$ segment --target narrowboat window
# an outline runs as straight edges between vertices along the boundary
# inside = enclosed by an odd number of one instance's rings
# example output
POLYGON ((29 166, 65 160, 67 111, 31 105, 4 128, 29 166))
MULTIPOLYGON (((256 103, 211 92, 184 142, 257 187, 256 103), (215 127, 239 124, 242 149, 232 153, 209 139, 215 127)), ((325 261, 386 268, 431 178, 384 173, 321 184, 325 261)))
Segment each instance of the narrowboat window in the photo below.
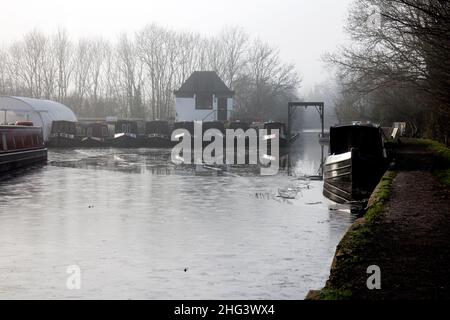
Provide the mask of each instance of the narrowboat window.
POLYGON ((130 125, 128 124, 122 124, 122 132, 125 133, 130 133, 130 125))
POLYGON ((15 144, 14 140, 9 134, 5 133, 4 136, 6 141, 5 141, 6 143, 5 144, 7 148, 5 149, 10 150, 16 149, 15 148, 15 144))
POLYGON ((87 130, 87 136, 92 136, 93 132, 93 131, 92 127, 88 127, 87 130))
POLYGON ((25 143, 24 143, 26 147, 31 147, 32 145, 32 136, 30 135, 28 135, 24 137, 25 143))
POLYGON ((106 127, 102 127, 102 136, 104 137, 108 136, 108 131, 106 127))
POLYGON ((9 135, 7 135, 7 142, 8 150, 11 150, 16 149, 16 143, 14 137, 13 137, 9 135))
POLYGON ((7 150, 6 137, 5 133, 2 133, 0 141, 0 150, 4 150, 5 151, 7 150))

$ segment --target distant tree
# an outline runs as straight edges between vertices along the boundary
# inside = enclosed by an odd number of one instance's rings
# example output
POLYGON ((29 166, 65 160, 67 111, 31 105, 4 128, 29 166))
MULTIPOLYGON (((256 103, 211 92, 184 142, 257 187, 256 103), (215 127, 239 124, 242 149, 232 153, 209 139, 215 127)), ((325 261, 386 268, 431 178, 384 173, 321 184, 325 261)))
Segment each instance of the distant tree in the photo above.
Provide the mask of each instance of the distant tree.
POLYGON ((67 97, 72 74, 73 70, 73 45, 70 41, 68 37, 67 33, 64 29, 60 29, 54 37, 52 45, 53 46, 55 63, 57 68, 56 83, 57 100, 63 102, 65 101, 67 97))
MULTIPOLYGON (((360 97, 357 101, 366 104, 368 108, 374 108, 378 104, 370 104, 374 99, 364 98, 364 95, 379 96, 394 89, 401 94, 392 94, 393 99, 403 95, 406 100, 396 101, 395 105, 391 103, 392 108, 404 108, 399 106, 410 105, 409 95, 405 96, 401 93, 414 91, 413 96, 419 100, 415 105, 423 108, 419 113, 414 107, 409 113, 421 118, 426 112, 435 114, 433 122, 426 125, 435 127, 434 136, 445 140, 449 134, 450 91, 448 90, 450 83, 450 41, 450 2, 437 0, 356 0, 350 12, 347 29, 353 41, 352 45, 343 48, 336 54, 328 56, 327 60, 338 67, 343 86, 348 95, 355 95, 360 97), (373 14, 377 15, 374 24, 369 22, 374 19, 373 14)), ((423 122, 418 117, 415 122, 423 122)))
POLYGON ((27 34, 23 38, 0 50, 0 93, 52 99, 67 103, 80 117, 94 117, 111 115, 152 119, 174 119, 174 92, 195 71, 214 70, 236 94, 237 115, 252 121, 257 119, 264 120, 285 118, 287 101, 293 99, 300 81, 293 65, 283 63, 276 48, 260 41, 251 41, 243 29, 235 27, 226 28, 215 37, 206 37, 190 32, 178 32, 152 24, 142 29, 133 36, 122 34, 115 43, 96 38, 80 39, 73 43, 64 28, 49 36, 35 30, 27 34))
POLYGON ((281 63, 278 50, 259 40, 255 40, 251 45, 249 49, 247 61, 243 77, 237 81, 235 86, 236 92, 237 113, 235 117, 243 117, 249 120, 255 120, 264 121, 285 119, 287 116, 287 103, 294 98, 301 81, 295 69, 294 65, 281 63))

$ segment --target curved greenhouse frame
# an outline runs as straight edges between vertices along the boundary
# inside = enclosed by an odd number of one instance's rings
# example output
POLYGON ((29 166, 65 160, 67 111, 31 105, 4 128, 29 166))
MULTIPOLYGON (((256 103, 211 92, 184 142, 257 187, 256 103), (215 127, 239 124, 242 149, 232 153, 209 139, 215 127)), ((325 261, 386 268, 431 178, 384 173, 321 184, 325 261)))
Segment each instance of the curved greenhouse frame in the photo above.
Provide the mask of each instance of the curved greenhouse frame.
POLYGON ((43 100, 30 98, 7 96, 0 96, 0 124, 6 124, 18 121, 31 121, 35 126, 42 127, 45 141, 48 141, 51 132, 52 122, 64 120, 66 121, 77 122, 77 118, 71 109, 60 103, 48 100, 43 100))

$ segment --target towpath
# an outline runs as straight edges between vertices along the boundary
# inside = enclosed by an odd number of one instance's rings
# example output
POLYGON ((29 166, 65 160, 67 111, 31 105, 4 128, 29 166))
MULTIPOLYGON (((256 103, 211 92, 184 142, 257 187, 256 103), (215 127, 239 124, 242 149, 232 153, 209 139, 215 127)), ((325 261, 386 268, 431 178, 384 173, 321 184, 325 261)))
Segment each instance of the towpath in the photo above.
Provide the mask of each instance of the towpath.
POLYGON ((338 247, 330 278, 325 288, 320 292, 311 293, 308 298, 337 299, 345 298, 366 300, 429 299, 450 299, 450 188, 437 179, 433 172, 436 168, 437 156, 423 144, 411 139, 403 139, 397 153, 397 175, 392 183, 389 199, 383 204, 383 212, 375 222, 368 224, 363 220, 357 221, 338 247), (379 266, 381 273, 381 290, 369 290, 366 283, 369 276, 367 268, 373 265, 379 266))

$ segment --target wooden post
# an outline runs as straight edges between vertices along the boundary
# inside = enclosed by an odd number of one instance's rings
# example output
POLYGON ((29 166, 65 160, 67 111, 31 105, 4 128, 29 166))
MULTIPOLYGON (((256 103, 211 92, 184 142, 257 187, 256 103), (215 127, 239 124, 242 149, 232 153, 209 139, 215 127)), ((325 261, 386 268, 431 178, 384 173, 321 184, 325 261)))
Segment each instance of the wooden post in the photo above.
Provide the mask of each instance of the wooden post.
POLYGON ((288 148, 290 149, 291 145, 292 129, 291 131, 292 122, 291 118, 292 114, 291 109, 292 107, 290 102, 288 105, 288 137, 288 148))
POLYGON ((320 109, 321 109, 321 117, 322 133, 322 137, 324 137, 324 105, 323 103, 320 109))

